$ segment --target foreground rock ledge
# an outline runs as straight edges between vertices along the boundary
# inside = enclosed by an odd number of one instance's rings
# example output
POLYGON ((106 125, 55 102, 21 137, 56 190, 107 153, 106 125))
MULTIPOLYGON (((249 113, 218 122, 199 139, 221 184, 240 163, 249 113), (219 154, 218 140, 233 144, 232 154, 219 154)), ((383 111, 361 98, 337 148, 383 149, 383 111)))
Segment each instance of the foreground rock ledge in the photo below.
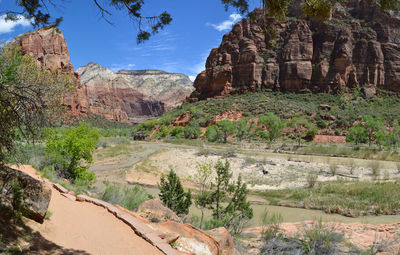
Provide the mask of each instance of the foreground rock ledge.
POLYGON ((24 216, 40 223, 43 223, 51 198, 51 189, 45 183, 35 179, 27 174, 9 167, 0 165, 0 208, 7 210, 13 210, 14 196, 16 189, 14 188, 18 182, 20 188, 23 192, 23 208, 22 212, 24 216))

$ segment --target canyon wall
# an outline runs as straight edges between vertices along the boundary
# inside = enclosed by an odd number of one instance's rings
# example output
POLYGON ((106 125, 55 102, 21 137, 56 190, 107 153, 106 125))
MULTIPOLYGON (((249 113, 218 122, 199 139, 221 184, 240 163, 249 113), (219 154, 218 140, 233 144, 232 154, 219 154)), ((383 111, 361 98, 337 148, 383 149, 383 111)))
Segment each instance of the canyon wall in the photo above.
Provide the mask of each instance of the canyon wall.
POLYGON ((351 0, 342 5, 337 2, 333 8, 330 21, 322 22, 308 19, 302 14, 301 1, 297 0, 292 4, 287 18, 280 20, 269 18, 265 18, 261 9, 256 9, 253 13, 254 20, 246 18, 234 25, 231 32, 225 34, 219 47, 212 50, 206 62, 206 70, 199 74, 194 83, 196 91, 190 96, 194 99, 204 99, 217 96, 223 96, 229 93, 242 93, 264 89, 269 89, 279 91, 301 92, 305 90, 327 93, 339 93, 352 90, 353 88, 362 89, 367 97, 373 96, 377 89, 382 89, 400 92, 400 17, 398 13, 381 11, 380 7, 376 5, 370 5, 364 0, 351 0))

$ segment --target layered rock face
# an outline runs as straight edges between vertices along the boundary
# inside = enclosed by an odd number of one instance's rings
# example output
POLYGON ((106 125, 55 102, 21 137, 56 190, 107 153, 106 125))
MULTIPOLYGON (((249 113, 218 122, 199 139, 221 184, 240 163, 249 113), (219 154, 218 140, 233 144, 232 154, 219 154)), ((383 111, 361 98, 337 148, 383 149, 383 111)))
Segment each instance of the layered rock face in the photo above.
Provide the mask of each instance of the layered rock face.
POLYGON ((126 122, 132 122, 138 117, 144 116, 149 117, 159 115, 183 102, 191 93, 194 89, 189 78, 183 74, 171 74, 166 72, 149 70, 141 71, 120 71, 116 73, 91 62, 86 66, 79 68, 76 73, 71 63, 66 41, 61 31, 51 26, 33 31, 19 36, 12 41, 13 45, 21 47, 22 53, 31 55, 47 70, 53 71, 72 76, 76 82, 76 86, 72 92, 64 98, 64 103, 72 114, 94 114, 102 116, 111 121, 126 122))
POLYGON ((186 75, 180 74, 172 74, 161 71, 154 71, 150 70, 142 71, 120 71, 116 73, 95 63, 90 63, 86 66, 78 68, 77 72, 81 78, 81 85, 85 88, 89 102, 89 111, 103 116, 110 120, 121 121, 125 122, 136 116, 157 116, 163 113, 167 110, 183 102, 190 94, 193 90, 192 83, 186 75))
POLYGON ((61 31, 54 26, 50 26, 20 35, 11 42, 12 45, 20 47, 23 54, 28 54, 35 58, 39 64, 47 70, 69 75, 75 80, 76 85, 73 91, 64 98, 64 103, 73 114, 88 114, 88 100, 85 89, 80 85, 80 78, 78 74, 74 72, 74 68, 70 61, 70 57, 66 41, 61 31))
POLYGON ((261 88, 284 91, 299 92, 307 88, 314 92, 337 93, 361 86, 368 95, 374 95, 376 88, 400 92, 400 17, 398 13, 381 11, 380 6, 370 5, 364 0, 352 0, 343 5, 338 3, 334 6, 331 20, 323 22, 305 19, 301 9, 302 1, 296 0, 290 8, 289 18, 282 20, 264 18, 263 10, 257 9, 253 12, 255 20, 244 19, 235 25, 232 31, 224 35, 221 45, 217 48, 212 50, 206 62, 206 70, 198 75, 194 84, 196 90, 191 97, 201 99, 217 96, 222 96, 232 92, 240 93, 257 90, 261 88))

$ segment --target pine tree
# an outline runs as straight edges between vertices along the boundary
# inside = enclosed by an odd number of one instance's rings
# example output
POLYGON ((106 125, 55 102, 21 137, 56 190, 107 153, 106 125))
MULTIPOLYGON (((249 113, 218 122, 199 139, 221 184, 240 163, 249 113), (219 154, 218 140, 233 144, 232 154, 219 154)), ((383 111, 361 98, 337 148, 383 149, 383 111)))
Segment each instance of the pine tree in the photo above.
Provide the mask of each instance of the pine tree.
POLYGON ((245 223, 253 217, 253 210, 250 206, 250 202, 247 201, 247 196, 248 192, 246 183, 242 182, 242 178, 240 174, 239 176, 233 190, 233 195, 229 203, 224 212, 225 216, 225 225, 228 229, 232 229, 234 233, 239 233, 242 229, 245 223))
POLYGON ((173 169, 171 169, 166 179, 164 175, 161 176, 159 187, 160 191, 159 196, 164 205, 165 205, 179 215, 187 215, 189 211, 189 207, 190 207, 192 203, 191 198, 191 191, 185 192, 179 178, 176 174, 173 169))

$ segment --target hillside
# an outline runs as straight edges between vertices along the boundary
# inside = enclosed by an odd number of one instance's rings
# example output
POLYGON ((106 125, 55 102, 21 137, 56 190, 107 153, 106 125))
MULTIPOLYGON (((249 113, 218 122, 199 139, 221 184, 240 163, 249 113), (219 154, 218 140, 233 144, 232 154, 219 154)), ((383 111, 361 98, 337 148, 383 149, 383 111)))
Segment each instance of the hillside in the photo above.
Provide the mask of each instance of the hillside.
MULTIPOLYGON (((294 117, 304 117, 308 122, 317 126, 320 134, 333 135, 346 135, 348 129, 365 115, 369 115, 380 118, 389 126, 399 119, 400 113, 400 99, 389 95, 381 95, 371 99, 365 100, 360 93, 336 95, 322 93, 316 94, 274 93, 267 91, 262 92, 257 92, 233 95, 190 103, 186 103, 166 113, 160 117, 158 123, 180 125, 185 125, 191 122, 196 123, 203 127, 215 124, 215 122, 224 119, 228 119, 234 121, 244 118, 251 120, 257 119, 259 115, 271 112, 275 114, 285 121, 289 121, 294 117), (174 121, 182 117, 187 116, 184 123, 179 123, 174 121)), ((157 121, 151 121, 147 123, 157 124, 157 121)))

